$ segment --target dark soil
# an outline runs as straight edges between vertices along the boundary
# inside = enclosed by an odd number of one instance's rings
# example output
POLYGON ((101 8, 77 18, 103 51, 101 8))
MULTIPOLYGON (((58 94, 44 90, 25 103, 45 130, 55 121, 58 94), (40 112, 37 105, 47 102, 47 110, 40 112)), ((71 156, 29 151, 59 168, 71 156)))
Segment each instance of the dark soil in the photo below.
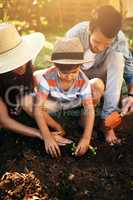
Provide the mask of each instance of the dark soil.
MULTIPOLYGON (((9 132, 1 131, 0 140, 0 199, 3 200, 27 200, 36 199, 45 200, 49 199, 54 200, 133 200, 133 115, 124 120, 123 127, 120 127, 118 131, 120 136, 124 139, 123 145, 111 146, 106 144, 98 131, 97 132, 97 137, 93 139, 91 144, 97 147, 97 154, 95 155, 88 151, 87 155, 80 158, 76 158, 71 155, 70 147, 65 147, 61 149, 62 153, 62 157, 58 159, 53 159, 48 155, 46 155, 43 142, 37 139, 33 139, 25 137, 9 132), (8 174, 4 173, 8 172, 8 174)), ((68 116, 70 117, 61 117, 61 123, 64 123, 68 137, 77 142, 82 133, 82 129, 78 124, 78 118, 68 116)))

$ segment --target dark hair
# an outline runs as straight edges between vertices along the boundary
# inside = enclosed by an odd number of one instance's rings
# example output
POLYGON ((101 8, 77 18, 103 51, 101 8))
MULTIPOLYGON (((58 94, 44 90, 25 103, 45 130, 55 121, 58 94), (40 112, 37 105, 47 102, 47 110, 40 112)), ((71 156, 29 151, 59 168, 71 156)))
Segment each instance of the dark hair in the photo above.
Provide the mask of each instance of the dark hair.
POLYGON ((63 72, 73 70, 71 69, 75 69, 78 68, 80 64, 62 64, 54 63, 54 64, 59 70, 63 72))
POLYGON ((103 6, 96 10, 96 17, 91 20, 90 25, 90 31, 92 32, 97 28, 101 29, 100 30, 106 37, 111 38, 115 37, 118 32, 121 28, 122 24, 122 15, 113 7, 109 5, 105 5, 107 6, 103 6))

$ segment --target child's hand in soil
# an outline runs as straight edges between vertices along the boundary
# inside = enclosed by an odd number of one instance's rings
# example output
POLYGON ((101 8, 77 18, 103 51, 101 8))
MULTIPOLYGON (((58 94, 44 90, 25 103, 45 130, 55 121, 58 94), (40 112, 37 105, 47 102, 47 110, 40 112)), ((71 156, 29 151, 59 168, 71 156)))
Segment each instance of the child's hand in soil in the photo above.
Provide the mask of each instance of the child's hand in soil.
POLYGON ((77 147, 76 148, 75 154, 76 156, 80 156, 84 155, 87 151, 89 147, 89 140, 88 139, 83 137, 84 138, 80 138, 82 139, 80 140, 77 147))
POLYGON ((56 157, 56 158, 60 156, 61 154, 60 149, 57 143, 52 135, 46 138, 44 138, 45 148, 47 153, 51 155, 52 157, 56 157))

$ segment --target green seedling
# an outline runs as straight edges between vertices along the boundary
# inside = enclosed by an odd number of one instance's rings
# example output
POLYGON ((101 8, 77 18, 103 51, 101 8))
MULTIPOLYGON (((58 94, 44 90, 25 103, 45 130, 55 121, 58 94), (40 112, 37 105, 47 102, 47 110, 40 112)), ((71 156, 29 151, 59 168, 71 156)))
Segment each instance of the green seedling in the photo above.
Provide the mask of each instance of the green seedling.
POLYGON ((93 155, 97 155, 96 154, 97 147, 94 147, 90 145, 88 146, 91 151, 93 155))
POLYGON ((68 147, 70 148, 68 148, 71 155, 75 155, 76 147, 76 143, 74 142, 70 143, 72 144, 68 144, 68 147))
MULTIPOLYGON (((76 147, 76 143, 74 142, 70 144, 70 149, 71 155, 75 155, 76 147)), ((94 147, 90 145, 88 145, 89 148, 93 155, 97 155, 96 154, 97 147, 94 147)))
POLYGON ((76 144, 74 142, 70 145, 72 145, 71 148, 71 154, 74 155, 75 155, 76 148, 76 144))

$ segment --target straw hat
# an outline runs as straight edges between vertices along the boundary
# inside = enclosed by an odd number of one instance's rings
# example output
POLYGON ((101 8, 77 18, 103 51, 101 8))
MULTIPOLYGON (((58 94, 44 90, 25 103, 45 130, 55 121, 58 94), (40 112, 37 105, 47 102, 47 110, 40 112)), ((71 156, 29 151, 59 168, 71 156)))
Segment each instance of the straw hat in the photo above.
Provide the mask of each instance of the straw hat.
POLYGON ((23 65, 35 57, 36 57, 39 52, 44 45, 44 43, 45 39, 43 34, 38 32, 37 32, 24 36, 21 37, 16 29, 12 24, 8 23, 3 23, 1 24, 0 25, 0 74, 14 70, 23 65))
POLYGON ((90 61, 86 60, 84 60, 84 52, 83 47, 81 43, 79 38, 78 37, 74 37, 72 38, 63 38, 59 40, 55 43, 53 52, 51 58, 51 62, 61 64, 82 64, 90 61))

